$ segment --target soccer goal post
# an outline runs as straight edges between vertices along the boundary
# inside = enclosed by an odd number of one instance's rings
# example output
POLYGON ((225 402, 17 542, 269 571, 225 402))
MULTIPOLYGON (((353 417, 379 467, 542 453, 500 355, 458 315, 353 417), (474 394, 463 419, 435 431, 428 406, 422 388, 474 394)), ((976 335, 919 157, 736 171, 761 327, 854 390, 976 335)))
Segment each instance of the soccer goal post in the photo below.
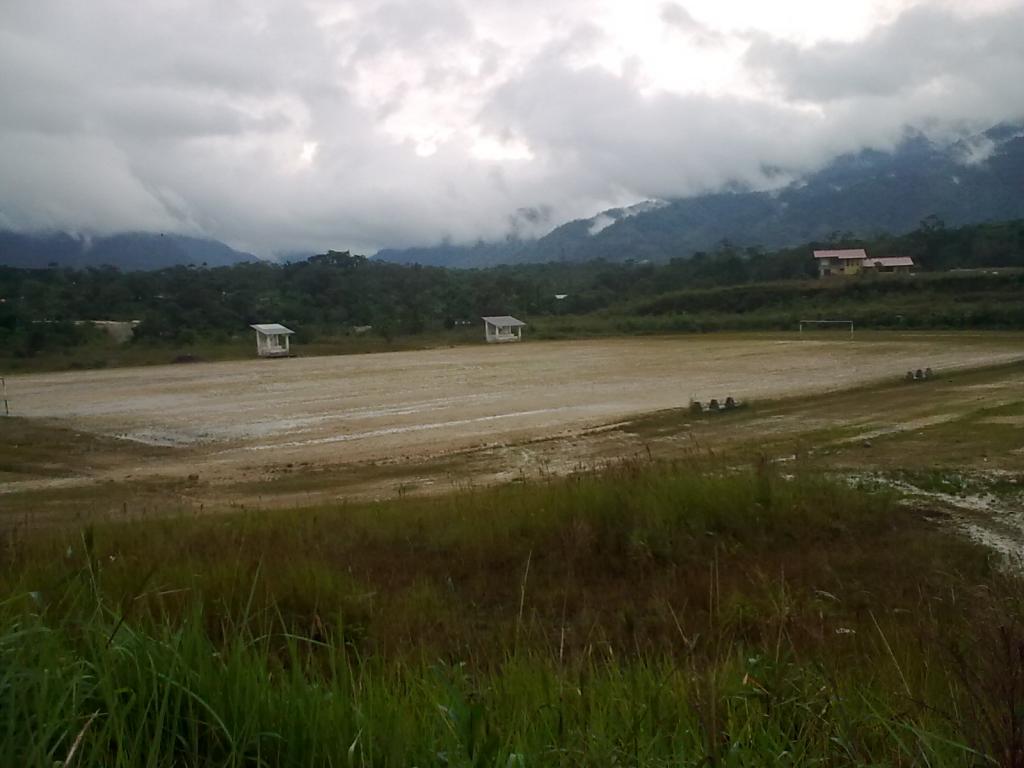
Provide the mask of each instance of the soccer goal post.
POLYGON ((833 326, 848 326, 850 338, 854 333, 854 322, 851 320, 801 320, 799 323, 799 331, 802 336, 806 327, 823 327, 827 328, 833 326))

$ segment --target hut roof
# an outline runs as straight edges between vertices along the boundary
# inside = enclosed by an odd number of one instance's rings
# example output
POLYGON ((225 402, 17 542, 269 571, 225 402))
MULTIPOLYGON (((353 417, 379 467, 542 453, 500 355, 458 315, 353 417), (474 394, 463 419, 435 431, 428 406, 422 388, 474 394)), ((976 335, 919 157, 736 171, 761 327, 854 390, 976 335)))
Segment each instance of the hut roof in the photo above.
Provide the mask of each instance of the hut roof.
POLYGON ((526 323, 519 320, 511 316, 506 315, 504 316, 486 316, 482 318, 485 322, 495 326, 506 327, 515 327, 526 326, 526 323))
POLYGON ((267 324, 253 324, 249 326, 260 333, 267 335, 282 335, 293 334, 295 332, 280 324, 276 323, 271 323, 267 324))

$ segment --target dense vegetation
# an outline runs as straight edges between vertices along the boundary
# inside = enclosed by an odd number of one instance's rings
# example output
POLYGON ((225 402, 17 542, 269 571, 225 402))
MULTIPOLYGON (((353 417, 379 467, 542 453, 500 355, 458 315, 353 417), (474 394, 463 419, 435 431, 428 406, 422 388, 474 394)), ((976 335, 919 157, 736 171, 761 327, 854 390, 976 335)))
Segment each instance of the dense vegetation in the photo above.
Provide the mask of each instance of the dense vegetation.
MULTIPOLYGON (((141 320, 135 344, 188 350, 193 345, 230 345, 254 322, 280 321, 298 330, 300 344, 353 333, 360 326, 371 326, 377 340, 441 333, 486 314, 518 314, 529 320, 541 333, 700 330, 720 328, 792 328, 794 318, 822 312, 853 318, 863 325, 881 327, 1024 327, 1020 303, 1021 275, 922 275, 908 279, 815 280, 811 245, 773 252, 736 248, 724 243, 718 250, 662 264, 591 262, 580 264, 557 263, 478 270, 456 270, 391 264, 335 251, 290 264, 249 263, 217 268, 179 267, 150 272, 121 272, 112 268, 26 270, 0 267, 0 351, 19 359, 100 342, 100 332, 74 321, 101 319, 141 320)), ((1024 221, 946 229, 939 220, 928 219, 913 233, 864 243, 838 233, 827 244, 834 247, 866 245, 872 255, 911 254, 926 273, 961 267, 1024 267, 1024 221)))
POLYGON ((977 273, 894 276, 886 279, 865 279, 798 282, 791 281, 673 292, 619 306, 613 311, 581 316, 553 318, 542 325, 542 334, 552 338, 586 334, 698 332, 725 330, 795 330, 802 319, 842 319, 852 321, 857 328, 892 329, 1024 329, 1024 272, 1002 274, 977 273))
POLYGON ((0 763, 19 766, 108 765, 602 766, 1020 764, 1024 691, 1019 594, 1015 581, 993 572, 985 555, 883 493, 853 490, 798 467, 787 480, 761 461, 748 470, 693 464, 630 464, 605 474, 363 506, 339 505, 292 512, 108 524, 91 529, 14 532, 0 558, 0 745, 0 763))

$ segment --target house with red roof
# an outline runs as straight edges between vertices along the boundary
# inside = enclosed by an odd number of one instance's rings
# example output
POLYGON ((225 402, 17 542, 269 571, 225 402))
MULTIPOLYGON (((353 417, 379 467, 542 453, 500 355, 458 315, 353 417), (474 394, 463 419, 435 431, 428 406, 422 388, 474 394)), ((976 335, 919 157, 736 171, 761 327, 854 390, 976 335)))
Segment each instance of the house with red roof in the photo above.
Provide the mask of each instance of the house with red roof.
POLYGON ((850 275, 862 273, 883 273, 912 272, 914 265, 913 260, 909 257, 869 257, 864 249, 844 249, 840 250, 815 250, 813 254, 819 269, 819 277, 827 277, 837 275, 850 275))

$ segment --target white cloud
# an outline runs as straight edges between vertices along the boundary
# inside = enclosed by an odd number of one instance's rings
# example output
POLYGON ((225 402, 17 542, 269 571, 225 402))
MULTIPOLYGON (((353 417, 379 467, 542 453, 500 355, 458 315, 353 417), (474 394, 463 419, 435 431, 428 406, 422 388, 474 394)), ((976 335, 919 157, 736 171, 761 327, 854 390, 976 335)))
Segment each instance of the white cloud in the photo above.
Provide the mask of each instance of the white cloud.
POLYGON ((1018 78, 1024 71, 1024 48, 1020 44, 1020 30, 1024 28, 1024 6, 989 15, 965 18, 950 10, 922 5, 908 10, 889 25, 877 30, 864 39, 850 42, 820 41, 808 47, 758 34, 747 55, 751 68, 766 72, 776 79, 786 97, 825 104, 861 97, 895 96, 902 97, 930 88, 940 95, 956 98, 960 91, 979 87, 991 92, 999 90, 985 88, 988 79, 1018 78))
POLYGON ((501 0, 134 0, 37 0, 0 7, 0 224, 22 228, 59 227, 98 232, 135 229, 201 233, 266 254, 279 250, 395 246, 538 233, 564 220, 651 197, 666 198, 719 188, 731 182, 768 187, 862 145, 885 146, 897 140, 908 123, 949 131, 1024 118, 1024 55, 1015 38, 1024 21, 1022 1, 982 0, 967 11, 952 1, 869 0, 840 4, 796 0, 771 4, 750 0, 581 0, 505 2, 501 0))

